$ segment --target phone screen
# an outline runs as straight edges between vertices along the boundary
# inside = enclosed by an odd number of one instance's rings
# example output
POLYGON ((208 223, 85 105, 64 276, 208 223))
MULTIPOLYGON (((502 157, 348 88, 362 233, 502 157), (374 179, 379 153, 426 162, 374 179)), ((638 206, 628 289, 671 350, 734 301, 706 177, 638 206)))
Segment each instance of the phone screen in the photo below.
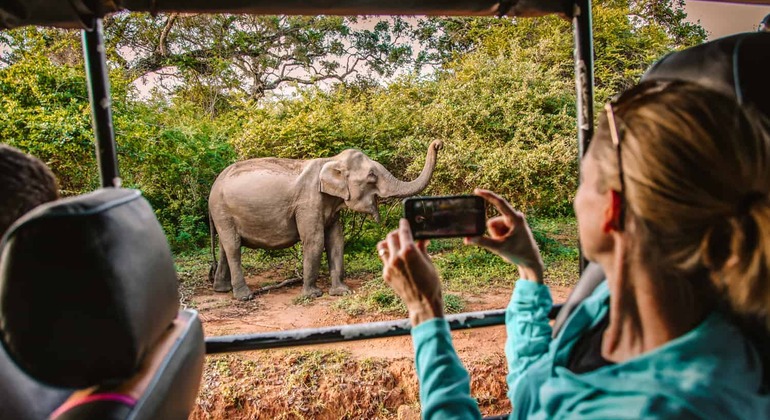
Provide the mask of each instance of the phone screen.
POLYGON ((405 217, 409 221, 412 232, 415 239, 450 237, 478 236, 484 234, 486 213, 484 199, 474 195, 459 195, 460 196, 425 197, 409 198, 404 201, 404 211, 405 217))

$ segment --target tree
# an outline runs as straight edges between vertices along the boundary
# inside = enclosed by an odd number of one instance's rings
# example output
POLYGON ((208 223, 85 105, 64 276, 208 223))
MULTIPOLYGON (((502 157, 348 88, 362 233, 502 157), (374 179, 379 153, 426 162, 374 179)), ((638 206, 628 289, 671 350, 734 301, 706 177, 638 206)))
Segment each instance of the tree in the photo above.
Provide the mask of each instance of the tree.
MULTIPOLYGON (((10 144, 36 156, 48 164, 59 180, 59 184, 65 194, 79 193, 98 186, 98 172, 96 167, 90 113, 85 76, 82 64, 78 63, 78 56, 71 53, 80 46, 71 31, 24 28, 17 30, 3 32, 0 50, 4 52, 0 58, 3 64, 0 70, 0 141, 10 144)), ((117 85, 116 92, 122 90, 117 85)))
POLYGON ((172 14, 156 16, 123 13, 106 20, 105 29, 113 61, 126 71, 128 79, 135 79, 153 73, 160 76, 159 84, 175 92, 187 92, 192 99, 215 98, 226 99, 230 95, 240 95, 250 98, 260 98, 268 92, 290 83, 310 85, 325 81, 342 81, 369 72, 388 77, 400 66, 411 58, 411 48, 404 35, 408 25, 400 18, 373 22, 362 18, 327 16, 192 15, 172 14))
MULTIPOLYGON (((687 22, 682 0, 604 0, 593 3, 595 65, 597 102, 602 102, 612 95, 637 82, 651 63, 671 51, 698 44, 706 40, 707 34, 699 25, 687 22)), ((572 39, 571 22, 558 17, 552 16, 535 19, 527 18, 500 19, 494 18, 431 18, 420 21, 414 31, 414 36, 426 47, 418 58, 418 64, 427 64, 445 67, 458 57, 473 51, 483 49, 490 53, 508 54, 507 50, 520 49, 526 57, 547 68, 558 68, 565 79, 573 77, 572 39)))

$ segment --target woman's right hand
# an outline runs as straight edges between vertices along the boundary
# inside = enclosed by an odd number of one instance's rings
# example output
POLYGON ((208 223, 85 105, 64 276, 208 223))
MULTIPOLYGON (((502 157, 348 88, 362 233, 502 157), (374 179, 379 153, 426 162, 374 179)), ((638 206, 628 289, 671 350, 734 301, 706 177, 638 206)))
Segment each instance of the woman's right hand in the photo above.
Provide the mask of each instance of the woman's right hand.
POLYGON ((500 215, 488 220, 486 225, 490 236, 466 237, 464 241, 467 244, 475 244, 485 248, 518 266, 520 278, 543 283, 544 265, 537 244, 522 212, 517 211, 505 200, 491 191, 476 188, 473 193, 482 197, 499 211, 500 215))
POLYGON ((441 285, 438 274, 427 253, 428 242, 424 240, 415 243, 409 224, 406 219, 401 219, 398 229, 388 234, 386 239, 377 244, 378 255, 383 263, 383 278, 403 301, 407 307, 412 325, 415 326, 429 319, 443 317, 443 303, 441 291, 441 285))

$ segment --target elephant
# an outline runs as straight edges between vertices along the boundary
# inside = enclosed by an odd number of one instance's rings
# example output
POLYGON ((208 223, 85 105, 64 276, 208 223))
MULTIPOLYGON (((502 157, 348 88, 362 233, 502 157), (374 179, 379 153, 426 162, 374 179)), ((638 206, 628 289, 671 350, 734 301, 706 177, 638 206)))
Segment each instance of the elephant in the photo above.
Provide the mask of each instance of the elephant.
POLYGON ((258 158, 237 162, 224 169, 215 180, 209 196, 209 217, 211 233, 211 248, 214 259, 209 277, 216 292, 233 292, 235 299, 248 300, 254 296, 245 282, 241 265, 241 245, 253 249, 282 249, 301 242, 303 257, 303 296, 318 297, 324 294, 316 285, 324 249, 326 250, 331 280, 330 296, 350 293, 350 289, 344 282, 343 252, 344 248, 343 228, 339 215, 344 207, 359 212, 369 214, 379 223, 378 198, 412 196, 424 190, 430 181, 435 167, 437 154, 444 143, 435 139, 429 146, 424 166, 419 176, 411 182, 399 181, 381 164, 355 149, 347 149, 333 157, 302 160, 275 158, 258 158), (219 236, 219 264, 215 254, 217 232, 219 236))

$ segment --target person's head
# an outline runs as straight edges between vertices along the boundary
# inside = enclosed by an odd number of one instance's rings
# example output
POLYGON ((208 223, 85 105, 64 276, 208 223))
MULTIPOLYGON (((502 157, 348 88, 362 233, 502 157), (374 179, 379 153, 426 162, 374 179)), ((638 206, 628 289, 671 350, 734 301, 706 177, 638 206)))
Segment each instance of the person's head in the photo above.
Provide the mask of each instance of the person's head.
POLYGON ((52 172, 43 162, 12 147, 0 143, 0 237, 9 228, 14 221, 33 208, 41 204, 58 198, 58 188, 56 180, 52 172))
POLYGON ((758 31, 761 32, 770 32, 770 14, 769 14, 763 18, 758 27, 758 31))
POLYGON ((610 232, 624 232, 627 239, 626 265, 632 261, 645 267, 653 277, 662 281, 693 282, 695 288, 710 288, 709 278, 717 288, 726 289, 732 308, 741 313, 765 315, 770 300, 770 141, 758 126, 756 116, 751 116, 732 99, 722 94, 685 82, 645 82, 622 95, 601 117, 583 164, 583 178, 575 202, 582 244, 589 259, 611 251, 614 241, 610 232))

